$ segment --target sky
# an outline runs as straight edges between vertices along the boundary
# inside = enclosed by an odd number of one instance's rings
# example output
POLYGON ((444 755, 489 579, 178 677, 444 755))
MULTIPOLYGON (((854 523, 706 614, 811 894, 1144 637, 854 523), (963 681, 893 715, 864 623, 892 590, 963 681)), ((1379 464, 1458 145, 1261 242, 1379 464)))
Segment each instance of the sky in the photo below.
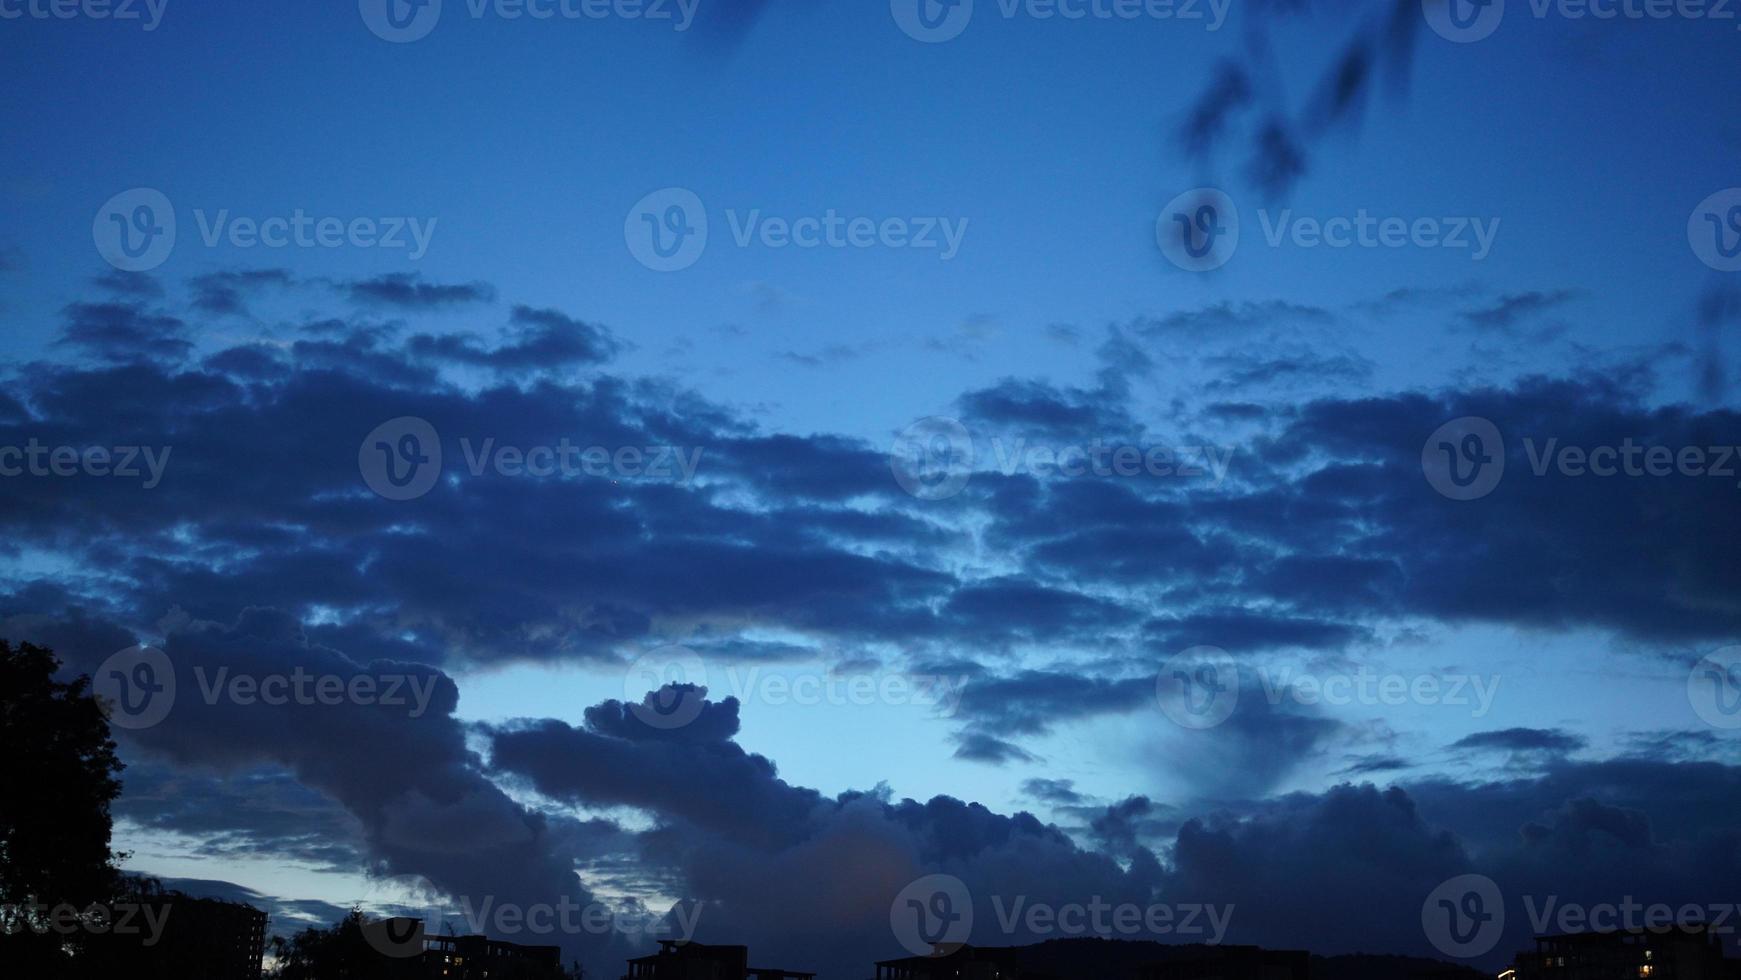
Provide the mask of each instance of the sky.
MULTIPOLYGON (((840 978, 913 948, 901 903, 941 874, 987 946, 1058 935, 999 923, 1005 902, 1231 906, 1225 940, 1335 952, 1399 952, 1498 967, 1528 942, 1539 902, 1729 904, 1741 865, 1736 473, 1741 143, 1730 12, 1548 4, 1037 3, 445 2, 0 4, 10 84, 0 99, 0 312, 10 383, 0 393, 0 637, 46 644, 113 699, 124 772, 115 836, 130 869, 269 907, 277 932, 367 909, 578 903, 669 926, 697 907, 696 939, 750 944, 754 959, 840 978), (1428 914, 1472 876, 1509 915, 1465 944, 1428 914), (282 704, 261 703, 262 679, 310 683, 282 704)), ((647 947, 645 931, 573 929, 537 937, 602 970, 647 947)), ((1203 941, 1152 927, 1127 938, 1203 941)))

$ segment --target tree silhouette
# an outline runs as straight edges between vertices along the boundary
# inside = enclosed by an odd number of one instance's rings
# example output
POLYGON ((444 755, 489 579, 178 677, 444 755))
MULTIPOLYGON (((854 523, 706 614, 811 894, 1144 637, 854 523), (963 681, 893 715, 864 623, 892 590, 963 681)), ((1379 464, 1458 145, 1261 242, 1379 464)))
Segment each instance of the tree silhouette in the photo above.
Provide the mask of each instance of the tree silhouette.
POLYGON ((118 887, 117 855, 109 849, 112 826, 110 806, 122 788, 116 776, 122 769, 101 707, 89 689, 89 678, 82 676, 64 684, 54 678, 62 665, 50 650, 25 643, 15 647, 0 639, 0 769, 0 932, 0 965, 27 968, 32 963, 47 963, 48 972, 11 974, 53 976, 79 944, 80 933, 62 934, 47 927, 49 910, 64 903, 80 910, 112 899, 118 887))
MULTIPOLYGON (((360 909, 354 908, 343 918, 329 928, 309 927, 289 938, 275 936, 270 939, 269 956, 273 963, 269 976, 276 980, 399 980, 419 980, 429 974, 429 967, 416 957, 396 958, 388 957, 370 945, 364 931, 368 921, 360 909)), ((583 976, 577 963, 568 971, 513 959, 506 959, 489 965, 489 980, 579 980, 583 976)), ((455 975, 475 975, 456 969, 455 975)))
POLYGON ((352 909, 348 915, 329 928, 309 927, 289 938, 275 936, 270 939, 270 958, 275 962, 271 975, 279 980, 338 980, 342 978, 366 978, 414 975, 422 968, 420 964, 392 960, 373 949, 368 943, 363 931, 365 920, 360 909, 352 909))

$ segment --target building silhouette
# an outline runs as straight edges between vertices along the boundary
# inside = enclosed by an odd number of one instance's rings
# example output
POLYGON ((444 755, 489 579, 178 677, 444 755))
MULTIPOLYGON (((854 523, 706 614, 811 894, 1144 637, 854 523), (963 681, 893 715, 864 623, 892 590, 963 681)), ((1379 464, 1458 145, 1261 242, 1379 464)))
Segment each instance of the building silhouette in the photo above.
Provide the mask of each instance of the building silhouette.
POLYGON ((960 944, 927 956, 912 956, 876 962, 876 980, 1054 980, 1058 975, 1027 961, 1027 947, 1012 946, 990 947, 960 944))
POLYGON ((144 894, 115 906, 139 908, 125 933, 118 928, 91 937, 87 943, 89 962, 100 972, 142 980, 261 980, 268 914, 248 904, 172 893, 144 894), (153 936, 136 930, 152 920, 161 923, 161 934, 153 936))
POLYGON ((1536 937, 1536 949, 1518 954, 1511 969, 1501 976, 1506 980, 1741 980, 1741 960, 1726 958, 1718 939, 1703 925, 1683 925, 1659 929, 1638 929, 1536 937))
POLYGON ((630 959, 624 980, 765 980, 813 980, 815 973, 749 966, 747 947, 740 945, 712 945, 674 940, 659 940, 660 949, 657 953, 630 959))
POLYGON ((914 956, 877 962, 875 980, 1076 980, 1080 978, 1144 980, 1307 980, 1311 955, 1301 951, 1271 951, 1252 946, 1166 946, 1158 944, 1091 940, 1076 940, 1024 946, 983 947, 966 944, 928 956, 914 956))
POLYGON ((1246 945, 1182 944, 1094 937, 1058 938, 1023 946, 986 947, 969 945, 940 948, 933 954, 876 962, 876 980, 1492 980, 1492 975, 1438 960, 1392 955, 1344 954, 1327 958, 1296 950, 1275 950, 1246 945))
POLYGON ((423 952, 420 959, 424 975, 431 980, 499 980, 506 977, 535 976, 561 977, 561 949, 553 945, 527 945, 492 939, 482 935, 425 935, 423 952))

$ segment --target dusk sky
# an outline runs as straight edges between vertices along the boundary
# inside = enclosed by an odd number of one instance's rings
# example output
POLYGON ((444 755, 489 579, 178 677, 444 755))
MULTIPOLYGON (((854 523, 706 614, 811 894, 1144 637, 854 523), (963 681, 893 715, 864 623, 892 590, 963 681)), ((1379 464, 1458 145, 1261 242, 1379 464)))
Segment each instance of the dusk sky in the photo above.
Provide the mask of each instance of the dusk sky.
MULTIPOLYGON (((973 903, 973 943, 1004 946, 1064 934, 999 924, 1009 902, 1230 907, 1224 940, 1322 952, 1396 952, 1499 967, 1528 942, 1543 898, 1590 908, 1631 899, 1712 910, 1741 901, 1741 428, 1736 384, 1741 365, 1741 20, 1725 5, 1535 3, 1054 0, 781 3, 770 0, 346 0, 290 2, 0 0, 9 83, 0 99, 0 303, 10 383, 0 393, 0 637, 43 643, 117 699, 123 791, 113 810, 127 869, 266 907, 280 933, 365 911, 593 902, 634 923, 694 921, 695 939, 749 944, 753 960, 848 980, 911 948, 890 909, 913 881, 946 874, 973 903), (1422 920, 1438 889, 1469 874, 1497 888, 1503 928, 1461 947, 1422 920), (124 711, 154 677, 158 710, 124 711)), ((557 945, 608 977, 651 939, 623 928, 504 938, 557 945)), ((1207 941, 1149 928, 1120 938, 1207 941)))

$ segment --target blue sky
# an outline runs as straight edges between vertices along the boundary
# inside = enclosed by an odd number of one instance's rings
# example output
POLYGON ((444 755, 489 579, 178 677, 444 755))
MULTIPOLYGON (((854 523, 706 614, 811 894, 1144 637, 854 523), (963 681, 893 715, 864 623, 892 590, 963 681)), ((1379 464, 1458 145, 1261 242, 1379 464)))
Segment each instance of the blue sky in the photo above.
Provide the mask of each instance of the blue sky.
MULTIPOLYGON (((1697 902, 1734 862, 1735 737, 1688 700, 1688 669, 1735 641, 1733 479, 1532 477, 1527 454, 1543 443, 1735 446, 1735 275, 1703 262, 1687 231, 1708 196, 1741 185, 1734 20, 1574 20, 1513 0, 1492 37, 1459 45, 1428 31, 1417 3, 1307 12, 1234 1, 1220 30, 1175 20, 1043 20, 981 0, 959 38, 921 44, 880 4, 702 3, 690 30, 629 18, 508 19, 449 0, 426 38, 389 44, 348 3, 247 5, 170 0, 160 24, 27 17, 0 22, 13 84, 0 107, 0 310, 13 377, 0 445, 174 445, 161 491, 92 478, 5 477, 14 546, 0 558, 5 636, 51 643, 77 671, 138 640, 168 650, 186 704, 200 663, 271 672, 309 661, 347 675, 412 663, 455 692, 429 719, 205 708, 121 737, 131 774, 117 836, 139 871, 248 889, 286 924, 346 906, 393 874, 527 901, 576 884, 588 894, 715 903, 718 934, 833 971, 900 947, 875 920, 891 882, 854 877, 893 838, 891 866, 1010 890, 1043 851, 1058 900, 1093 887, 1151 898, 1218 889, 1202 833, 1279 875, 1274 846, 1338 855, 1296 827, 1368 819, 1413 859, 1351 880, 1411 912, 1435 883, 1465 869, 1596 900, 1634 886, 1697 902), (560 436, 584 445, 697 448, 697 481, 463 473, 475 444, 550 445, 560 436), (1231 454, 1227 482, 995 472, 996 452, 1020 446, 1218 447, 1231 454), (1490 705, 1257 703, 1266 682, 1362 675, 1490 680, 1490 705), (244 247, 200 232, 225 218, 414 219, 429 247, 244 247), (1505 435, 1506 477, 1491 497, 1460 502, 1422 478, 1421 448, 1441 422, 1489 417, 1505 435), (1170 657, 1201 643, 1231 651, 1243 707, 1209 735, 1172 722, 1153 693, 1170 657), (980 455, 965 492, 941 500, 901 493, 889 459, 910 423, 933 415, 962 419, 980 455), (757 219, 858 218, 958 229, 960 248, 782 248, 732 231, 757 219), (702 651, 707 712, 675 736, 641 730, 632 663, 671 643, 702 651), (161 191, 177 221, 174 250, 132 278, 105 266, 93 233, 116 194, 161 191), (759 688, 726 701, 747 670, 766 679, 941 677, 959 685, 960 703, 792 704, 759 688), (433 422, 446 457, 441 479, 411 500, 386 499, 356 447, 397 416, 433 422), (1219 188, 1238 209, 1239 247, 1213 272, 1175 267, 1156 243, 1178 194, 1219 188), (1492 247, 1310 247, 1266 227, 1360 216, 1489 231, 1492 247), (710 237, 692 265, 655 271, 624 240, 643 198, 674 187, 700 200, 710 237), (817 911, 762 907, 735 883, 781 871, 837 875, 854 894, 817 911), (1239 72, 1262 111, 1233 112, 1210 153, 1188 153, 1181 130, 1228 70, 1239 72), (1248 168, 1257 123, 1273 109, 1305 158, 1298 179, 1265 185, 1248 168), (440 776, 369 779, 358 738, 418 750, 440 776), (501 825, 538 826, 536 854, 454 859, 461 842, 501 825), (1613 878, 1556 882, 1548 847, 1618 849, 1613 878), (1372 56, 1349 110, 1317 124, 1347 50, 1372 56), (1582 801, 1657 821, 1641 844, 1591 816, 1582 801), (1655 766, 1675 815, 1651 811, 1634 767, 1655 766), (693 800, 633 784, 641 770, 697 787, 693 800), (755 829, 728 812, 736 799, 768 807, 755 829), (1442 829, 1459 841, 1450 858, 1424 843, 1442 829)), ((1357 934, 1254 911, 1243 941, 1353 948, 1357 934)), ((1444 954, 1406 915, 1368 930, 1387 951, 1444 954)), ((595 963, 621 952, 562 938, 595 963)))

